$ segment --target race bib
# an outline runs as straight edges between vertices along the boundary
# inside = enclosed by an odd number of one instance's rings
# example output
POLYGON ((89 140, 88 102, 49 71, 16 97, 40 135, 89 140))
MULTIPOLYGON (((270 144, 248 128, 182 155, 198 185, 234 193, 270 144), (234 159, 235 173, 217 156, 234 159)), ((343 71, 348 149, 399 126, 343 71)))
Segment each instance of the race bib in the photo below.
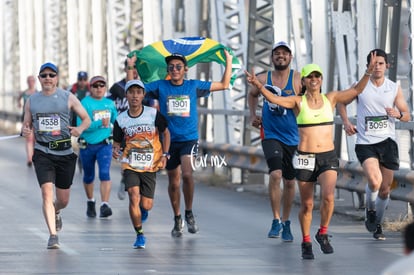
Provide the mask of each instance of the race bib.
POLYGON ((293 160, 293 165, 295 169, 302 169, 312 171, 315 169, 315 154, 300 154, 296 152, 294 155, 293 160))
POLYGON ((174 116, 189 117, 190 115, 190 99, 188 95, 184 95, 182 96, 169 96, 167 100, 168 104, 167 106, 168 110, 167 109, 169 117, 170 116, 174 116))
POLYGON ((138 149, 132 149, 129 153, 129 164, 132 168, 140 170, 150 170, 152 167, 154 156, 153 150, 150 148, 140 148, 138 149))
POLYGON ((368 135, 378 136, 379 135, 387 135, 389 132, 388 117, 389 116, 386 115, 382 116, 369 116, 365 117, 365 134, 368 135))
POLYGON ((37 114, 38 128, 38 132, 39 134, 56 136, 61 134, 61 123, 60 116, 57 114, 48 113, 44 114, 45 113, 39 114, 41 113, 37 114))
POLYGON ((105 118, 110 118, 111 114, 109 110, 95 110, 97 111, 93 111, 93 120, 96 121, 101 120, 105 118))

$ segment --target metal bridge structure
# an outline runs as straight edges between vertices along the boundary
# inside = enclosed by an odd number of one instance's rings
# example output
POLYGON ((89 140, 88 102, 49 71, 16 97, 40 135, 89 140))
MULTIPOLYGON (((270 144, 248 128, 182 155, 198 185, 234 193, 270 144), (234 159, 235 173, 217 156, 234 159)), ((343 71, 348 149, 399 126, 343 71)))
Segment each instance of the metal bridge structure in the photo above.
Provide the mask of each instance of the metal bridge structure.
MULTIPOLYGON (((1 0, 0 5, 0 60, 0 114, 19 113, 14 100, 18 92, 26 88, 26 76, 37 75, 39 66, 47 60, 56 63, 60 70, 60 86, 65 87, 76 81, 77 71, 84 70, 91 75, 105 75, 110 84, 124 77, 123 64, 127 53, 159 40, 192 36, 209 37, 233 49, 245 69, 260 72, 271 69, 270 56, 272 45, 279 40, 287 41, 293 48, 294 60, 292 67, 298 70, 307 63, 318 63, 324 71, 324 91, 345 89, 360 78, 366 67, 366 56, 371 49, 382 48, 389 54, 391 62, 389 78, 400 82, 411 110, 413 106, 413 93, 412 0, 376 0, 368 1, 344 0, 150 0, 1 0)), ((202 140, 209 142, 242 146, 257 146, 259 142, 258 132, 250 126, 246 96, 249 88, 241 70, 238 78, 230 91, 215 93, 210 98, 200 101, 200 131, 202 140)), ((409 168, 413 168, 413 123, 399 124, 400 156, 409 168)), ((201 64, 189 70, 188 77, 210 80, 220 80, 224 69, 217 64, 201 64)), ((339 120, 335 132, 335 142, 341 153, 341 158, 355 160, 352 138, 345 138, 339 120)), ((351 117, 355 115, 355 107, 351 105, 348 110, 351 117)))

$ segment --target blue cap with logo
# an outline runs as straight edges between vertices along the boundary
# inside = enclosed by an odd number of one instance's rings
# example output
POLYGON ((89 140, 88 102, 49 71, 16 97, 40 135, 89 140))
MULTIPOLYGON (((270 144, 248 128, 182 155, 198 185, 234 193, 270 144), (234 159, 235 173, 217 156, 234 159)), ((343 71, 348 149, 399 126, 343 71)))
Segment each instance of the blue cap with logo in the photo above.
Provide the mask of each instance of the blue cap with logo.
POLYGON ((78 74, 78 80, 83 79, 87 80, 88 79, 88 75, 87 72, 83 71, 79 71, 78 74))
POLYGON ((143 89, 145 90, 145 86, 143 82, 139 80, 131 80, 127 82, 125 86, 125 92, 127 92, 130 87, 134 86, 138 86, 143 89))
POLYGON ((47 68, 48 68, 55 72, 56 73, 58 73, 58 69, 56 65, 50 62, 46 62, 48 63, 44 63, 40 68, 39 73, 40 73, 47 68))

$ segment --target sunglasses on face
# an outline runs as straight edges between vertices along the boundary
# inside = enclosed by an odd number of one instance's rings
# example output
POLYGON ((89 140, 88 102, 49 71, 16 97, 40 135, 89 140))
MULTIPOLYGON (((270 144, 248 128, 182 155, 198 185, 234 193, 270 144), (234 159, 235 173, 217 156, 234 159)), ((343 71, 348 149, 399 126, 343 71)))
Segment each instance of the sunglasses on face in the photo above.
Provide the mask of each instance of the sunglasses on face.
POLYGON ((97 84, 92 85, 93 88, 101 88, 105 87, 105 84, 100 83, 99 85, 99 83, 97 84))
POLYGON ((181 65, 169 65, 168 67, 168 71, 171 72, 175 69, 174 68, 178 71, 179 71, 184 67, 181 65))
POLYGON ((42 78, 45 78, 49 76, 49 78, 53 78, 57 76, 57 74, 51 73, 43 73, 39 75, 41 79, 42 78))
POLYGON ((311 73, 313 74, 309 74, 309 75, 305 77, 309 79, 312 78, 320 78, 321 76, 321 74, 317 73, 311 73))

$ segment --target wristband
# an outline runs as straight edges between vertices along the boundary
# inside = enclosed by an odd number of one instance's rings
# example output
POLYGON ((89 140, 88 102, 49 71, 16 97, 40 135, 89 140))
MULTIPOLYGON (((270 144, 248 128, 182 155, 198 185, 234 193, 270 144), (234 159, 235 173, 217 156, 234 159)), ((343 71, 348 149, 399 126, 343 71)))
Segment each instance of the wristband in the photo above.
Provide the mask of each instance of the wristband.
POLYGON ((132 66, 128 66, 127 69, 129 70, 133 70, 136 69, 132 66))
POLYGON ((162 155, 162 156, 168 158, 166 159, 170 159, 170 154, 168 152, 164 152, 162 155))
POLYGON ((400 117, 398 119, 400 120, 403 116, 403 114, 400 110, 400 117))

